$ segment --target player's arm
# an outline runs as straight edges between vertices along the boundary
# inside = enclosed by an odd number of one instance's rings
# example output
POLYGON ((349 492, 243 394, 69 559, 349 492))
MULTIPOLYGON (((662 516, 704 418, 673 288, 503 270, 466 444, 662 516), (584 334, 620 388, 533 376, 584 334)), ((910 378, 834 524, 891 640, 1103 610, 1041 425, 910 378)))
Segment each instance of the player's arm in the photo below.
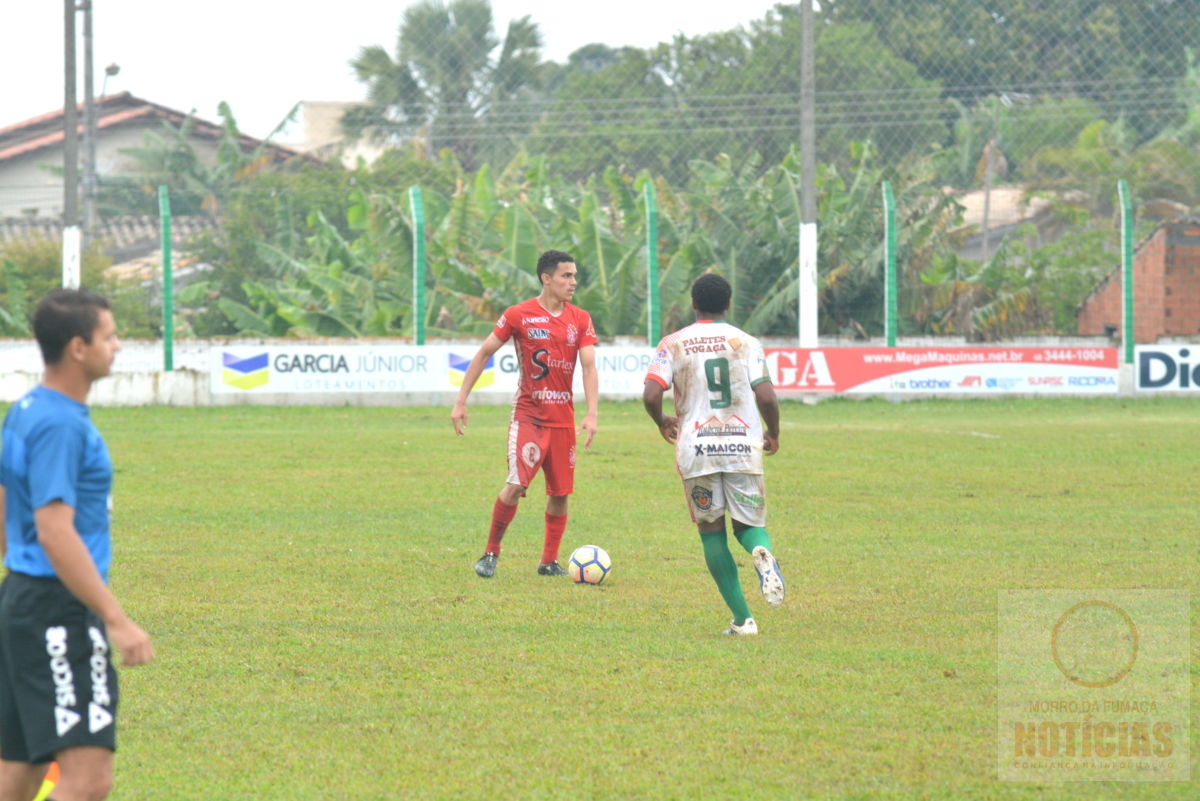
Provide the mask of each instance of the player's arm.
POLYGON ((467 407, 467 399, 473 387, 485 368, 486 363, 504 343, 493 332, 489 335, 470 362, 466 371, 453 408, 451 417, 456 433, 461 435, 465 433, 468 418, 467 407))
POLYGON ((753 390, 757 407, 764 424, 764 453, 770 455, 775 453, 779 450, 780 416, 780 406, 772 384, 769 380, 763 379, 753 385, 753 390))
POLYGON ((658 428, 662 437, 668 442, 674 444, 678 434, 678 422, 676 417, 665 415, 663 411, 663 400, 665 387, 655 378, 649 378, 645 381, 643 393, 643 403, 645 409, 658 428))
POLYGON ((124 665, 139 665, 150 661, 155 656, 149 636, 128 617, 101 577, 86 547, 74 526, 74 508, 57 500, 37 509, 34 514, 38 540, 54 568, 59 579, 75 597, 104 621, 113 643, 120 652, 124 665))
POLYGON ((595 345, 586 345, 579 349, 579 362, 582 369, 583 386, 587 405, 587 411, 580 425, 579 434, 586 432, 585 449, 589 448, 598 429, 598 375, 595 358, 595 345))

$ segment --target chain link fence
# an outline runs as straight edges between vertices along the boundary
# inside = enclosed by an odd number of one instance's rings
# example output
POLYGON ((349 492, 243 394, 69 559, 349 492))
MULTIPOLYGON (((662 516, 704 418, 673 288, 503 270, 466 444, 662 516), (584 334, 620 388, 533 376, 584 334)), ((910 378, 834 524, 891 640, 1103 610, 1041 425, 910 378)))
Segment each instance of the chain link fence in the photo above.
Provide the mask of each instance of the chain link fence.
MULTIPOLYGON (((797 331, 801 26, 801 5, 784 4, 734 30, 674 39, 649 50, 589 44, 561 64, 543 61, 536 17, 496 29, 486 0, 409 5, 395 51, 365 47, 352 62, 370 97, 342 120, 347 131, 428 160, 425 172, 386 165, 354 179, 365 197, 372 179, 389 204, 357 199, 349 212, 330 203, 347 195, 345 182, 306 194, 311 185, 272 185, 229 230, 249 232, 275 247, 267 259, 253 242, 208 249, 204 256, 219 268, 295 283, 298 267, 333 253, 363 253, 363 298, 385 296, 376 262, 386 257, 398 272, 385 314, 371 303, 378 327, 343 325, 344 330, 390 335, 416 330, 402 315, 411 274, 405 194, 415 182, 429 198, 431 332, 470 335, 503 303, 530 288, 512 277, 516 263, 542 246, 577 249, 582 279, 611 336, 645 332, 645 186, 651 184, 660 198, 657 250, 663 261, 664 327, 688 314, 682 289, 703 270, 718 269, 735 281, 735 320, 764 336, 790 336, 797 331), (318 209, 333 223, 329 230, 311 228, 318 209), (316 239, 326 243, 321 254, 299 249, 316 239), (341 221, 392 219, 391 227, 341 221), (363 246, 364 236, 396 237, 363 246)), ((883 334, 883 184, 892 186, 897 201, 900 335, 955 336, 973 341, 1076 333, 1076 310, 1119 263, 1117 180, 1128 180, 1136 200, 1139 237, 1163 221, 1194 214, 1200 202, 1200 59, 1200 17, 1194 0, 938 0, 825 0, 816 7, 814 43, 821 336, 873 337, 883 334)), ((260 281, 251 293, 238 273, 220 289, 264 321, 255 334, 300 333, 303 307, 326 302, 324 289, 271 319, 269 306, 287 294, 260 281)), ((223 214, 237 213, 226 194, 254 170, 234 162, 218 187, 203 187, 223 214)))
MULTIPOLYGON (((1119 263, 1117 180, 1127 179, 1138 202, 1139 235, 1164 220, 1189 214, 1200 200, 1200 62, 1191 48, 1200 40, 1200 17, 1193 2, 1161 0, 1031 2, 827 0, 816 8, 814 37, 816 154, 818 166, 822 334, 871 338, 882 331, 882 183, 894 184, 899 205, 900 332, 911 335, 952 335, 972 340, 1075 333, 1077 308, 1119 263)), ((398 51, 395 65, 425 103, 393 103, 387 120, 375 116, 376 130, 408 137, 418 132, 432 149, 452 148, 469 167, 502 164, 522 152, 545 159, 551 171, 576 181, 643 175, 680 194, 693 217, 676 225, 707 239, 708 263, 694 258, 692 268, 732 270, 753 285, 743 312, 769 334, 795 332, 795 313, 777 299, 795 294, 794 210, 785 203, 760 202, 799 181, 801 5, 784 4, 735 30, 667 42, 648 50, 592 45, 575 52, 566 65, 542 65, 523 82, 512 28, 491 77, 476 94, 443 92, 435 77, 444 62, 415 46, 398 51), (753 307, 771 302, 780 313, 754 316, 753 307), (774 208, 774 225, 760 218, 774 208)), ((668 261, 688 246, 682 238, 657 242, 668 261)))

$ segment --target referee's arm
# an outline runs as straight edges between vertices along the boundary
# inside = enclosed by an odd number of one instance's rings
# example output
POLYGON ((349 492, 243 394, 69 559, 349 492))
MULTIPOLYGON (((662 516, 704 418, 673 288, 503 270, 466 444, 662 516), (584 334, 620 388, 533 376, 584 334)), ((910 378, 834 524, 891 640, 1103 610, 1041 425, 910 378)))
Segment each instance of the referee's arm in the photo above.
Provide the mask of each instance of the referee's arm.
POLYGON ((115 597, 103 581, 84 543, 74 526, 74 509, 61 501, 56 500, 37 509, 34 514, 38 540, 55 570, 57 577, 75 597, 103 620, 115 645, 121 653, 123 665, 137 665, 150 661, 155 656, 148 635, 126 615, 115 597))

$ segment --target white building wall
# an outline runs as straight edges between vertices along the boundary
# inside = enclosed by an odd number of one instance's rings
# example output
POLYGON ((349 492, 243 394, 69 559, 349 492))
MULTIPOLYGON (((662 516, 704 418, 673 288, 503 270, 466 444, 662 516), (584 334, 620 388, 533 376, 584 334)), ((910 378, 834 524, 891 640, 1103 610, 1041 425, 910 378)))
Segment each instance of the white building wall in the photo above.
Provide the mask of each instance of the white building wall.
MULTIPOLYGON (((0 217, 20 217, 57 218, 63 214, 63 182, 61 176, 45 168, 61 168, 64 162, 64 147, 57 145, 0 163, 0 217)), ((161 121, 153 120, 101 131, 97 141, 97 172, 98 176, 135 174, 141 170, 136 158, 120 151, 144 146, 147 131, 165 135, 161 121)), ((202 163, 210 166, 216 162, 216 147, 212 140, 193 138, 192 145, 202 163)), ((80 188, 82 193, 82 146, 81 141, 80 188)), ((146 209, 145 214, 158 213, 155 207, 146 209)))

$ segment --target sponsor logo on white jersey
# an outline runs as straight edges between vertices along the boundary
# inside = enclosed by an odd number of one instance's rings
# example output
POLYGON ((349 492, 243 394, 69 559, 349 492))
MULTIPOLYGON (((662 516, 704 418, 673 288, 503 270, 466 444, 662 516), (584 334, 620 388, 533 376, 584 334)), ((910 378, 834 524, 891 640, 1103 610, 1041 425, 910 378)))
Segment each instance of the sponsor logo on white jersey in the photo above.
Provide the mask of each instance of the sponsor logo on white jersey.
POLYGON ((695 444, 695 456, 716 456, 749 455, 753 453, 753 449, 749 444, 743 443, 733 443, 729 444, 715 443, 708 444, 695 444))
POLYGON ((697 421, 695 427, 696 437, 714 437, 737 436, 744 437, 748 435, 750 426, 738 416, 734 415, 723 420, 715 416, 711 417, 702 423, 697 421))
POLYGON ((716 336, 696 337, 689 338, 682 341, 683 355, 689 355, 700 353, 721 352, 729 349, 728 339, 723 335, 716 336))

